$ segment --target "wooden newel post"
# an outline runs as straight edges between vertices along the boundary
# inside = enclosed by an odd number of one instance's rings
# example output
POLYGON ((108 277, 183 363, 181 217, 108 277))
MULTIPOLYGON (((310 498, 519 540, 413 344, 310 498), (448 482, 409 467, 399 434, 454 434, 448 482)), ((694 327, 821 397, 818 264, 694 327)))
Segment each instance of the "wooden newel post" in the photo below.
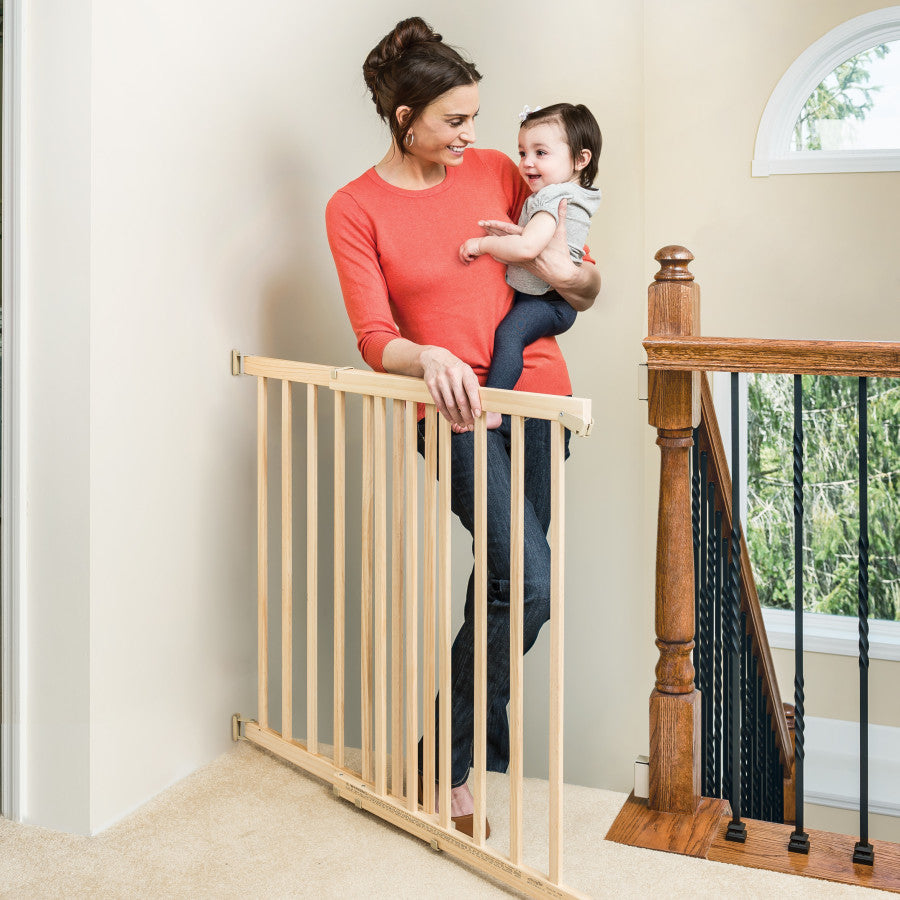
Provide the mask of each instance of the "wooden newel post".
MULTIPOLYGON (((649 424, 657 429, 661 463, 656 569, 655 622, 659 660, 656 667, 656 686, 650 697, 650 809, 694 814, 701 799, 701 694, 695 689, 692 655, 694 644, 694 583, 691 508, 691 465, 692 428, 699 424, 700 411, 699 372, 653 372, 648 373, 649 424)), ((699 335, 699 288, 687 266, 694 256, 683 246, 665 246, 654 256, 662 265, 648 291, 648 335, 699 335)))

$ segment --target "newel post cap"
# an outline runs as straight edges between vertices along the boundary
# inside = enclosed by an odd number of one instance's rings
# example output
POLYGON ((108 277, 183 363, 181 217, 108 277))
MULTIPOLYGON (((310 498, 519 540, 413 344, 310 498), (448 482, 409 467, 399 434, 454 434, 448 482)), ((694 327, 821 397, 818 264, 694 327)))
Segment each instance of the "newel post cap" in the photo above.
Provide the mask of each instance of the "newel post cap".
POLYGON ((662 248, 656 253, 654 258, 660 263, 660 269, 653 278, 657 281, 694 281, 694 275, 688 269, 689 263, 694 259, 694 255, 685 247, 678 245, 669 245, 662 248))

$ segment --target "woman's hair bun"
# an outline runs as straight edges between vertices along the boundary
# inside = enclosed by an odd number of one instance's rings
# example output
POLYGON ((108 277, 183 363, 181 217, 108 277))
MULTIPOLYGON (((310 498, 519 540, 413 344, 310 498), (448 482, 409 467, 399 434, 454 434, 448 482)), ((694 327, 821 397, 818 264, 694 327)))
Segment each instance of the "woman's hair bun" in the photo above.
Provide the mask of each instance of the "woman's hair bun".
POLYGON ((426 108, 440 96, 456 87, 477 84, 481 77, 474 64, 463 58, 457 50, 443 42, 441 34, 436 33, 421 17, 412 17, 399 22, 376 46, 368 55, 363 65, 363 75, 380 117, 388 123, 393 139, 401 154, 407 153, 407 136, 418 118, 426 108), (399 107, 406 107, 404 114, 398 118, 399 107))
POLYGON ((418 44, 442 41, 442 35, 438 34, 421 18, 416 16, 401 21, 387 34, 369 54, 363 66, 364 79, 368 87, 376 97, 376 80, 381 70, 393 63, 412 47, 418 44))

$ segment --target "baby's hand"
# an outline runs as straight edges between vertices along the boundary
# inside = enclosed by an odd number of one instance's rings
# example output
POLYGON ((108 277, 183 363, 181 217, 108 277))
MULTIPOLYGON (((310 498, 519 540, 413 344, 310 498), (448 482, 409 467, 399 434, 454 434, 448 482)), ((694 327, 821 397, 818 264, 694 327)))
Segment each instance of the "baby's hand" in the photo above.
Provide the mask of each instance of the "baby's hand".
POLYGON ((461 246, 459 252, 460 258, 463 263, 467 265, 481 255, 480 248, 480 238, 473 238, 464 242, 461 246))

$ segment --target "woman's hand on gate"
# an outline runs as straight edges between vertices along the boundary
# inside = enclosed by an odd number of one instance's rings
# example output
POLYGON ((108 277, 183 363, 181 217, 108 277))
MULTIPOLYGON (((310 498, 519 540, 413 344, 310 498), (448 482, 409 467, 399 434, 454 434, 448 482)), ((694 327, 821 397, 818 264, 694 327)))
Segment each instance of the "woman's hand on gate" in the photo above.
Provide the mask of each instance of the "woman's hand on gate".
POLYGON ((474 425, 474 419, 481 415, 481 407, 478 380, 472 368, 444 348, 431 346, 423 348, 421 355, 424 380, 438 410, 451 424, 462 427, 474 425))

